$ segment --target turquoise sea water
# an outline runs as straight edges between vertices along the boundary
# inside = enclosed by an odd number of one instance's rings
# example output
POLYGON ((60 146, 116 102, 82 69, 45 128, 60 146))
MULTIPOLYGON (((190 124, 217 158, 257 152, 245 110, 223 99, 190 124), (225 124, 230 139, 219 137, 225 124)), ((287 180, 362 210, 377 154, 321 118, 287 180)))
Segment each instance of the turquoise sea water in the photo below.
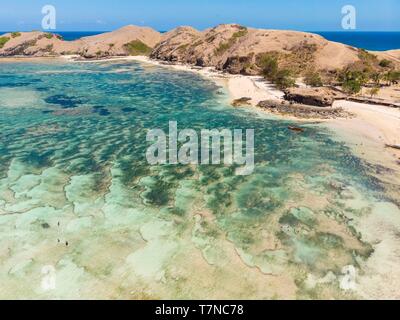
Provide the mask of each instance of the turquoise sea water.
POLYGON ((1 63, 0 68, 0 239, 2 245, 0 252, 0 297, 83 298, 257 298, 353 297, 353 293, 342 292, 338 287, 343 266, 353 265, 359 268, 373 252, 373 245, 363 240, 357 222, 360 217, 371 214, 384 203, 394 214, 398 208, 386 197, 384 184, 374 173, 386 171, 354 156, 345 144, 332 137, 330 132, 314 124, 308 124, 304 133, 298 134, 287 129, 291 122, 274 119, 246 110, 229 107, 225 89, 197 75, 134 62, 55 63, 1 63), (154 128, 168 129, 168 121, 177 121, 179 129, 255 129, 256 172, 249 176, 235 176, 233 167, 217 166, 149 166, 145 160, 147 130, 154 128), (333 280, 318 288, 306 285, 307 274, 322 278, 329 273, 336 275, 333 280), (45 266, 53 268, 57 285, 51 291, 43 287, 45 266))

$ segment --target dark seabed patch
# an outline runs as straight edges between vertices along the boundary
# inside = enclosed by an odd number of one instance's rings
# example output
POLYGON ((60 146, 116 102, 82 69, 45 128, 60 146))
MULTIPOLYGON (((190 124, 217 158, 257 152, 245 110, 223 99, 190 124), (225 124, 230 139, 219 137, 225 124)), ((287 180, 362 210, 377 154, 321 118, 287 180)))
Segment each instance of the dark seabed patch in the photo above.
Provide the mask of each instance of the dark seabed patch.
POLYGON ((137 111, 137 109, 132 107, 125 107, 121 109, 123 111, 121 112, 127 113, 137 111))
POLYGON ((145 111, 132 107, 125 107, 120 110, 125 113, 130 113, 132 112, 144 115, 149 114, 149 111, 145 111))
POLYGON ((49 90, 49 88, 47 87, 36 87, 35 90, 41 92, 45 92, 49 90))
POLYGON ((75 97, 73 97, 65 95, 54 95, 44 99, 45 102, 49 104, 53 104, 61 106, 63 109, 76 108, 80 105, 84 103, 82 100, 75 97))
POLYGON ((100 115, 101 116, 107 116, 111 114, 108 109, 105 108, 101 106, 96 106, 94 107, 93 108, 93 113, 96 113, 100 115))

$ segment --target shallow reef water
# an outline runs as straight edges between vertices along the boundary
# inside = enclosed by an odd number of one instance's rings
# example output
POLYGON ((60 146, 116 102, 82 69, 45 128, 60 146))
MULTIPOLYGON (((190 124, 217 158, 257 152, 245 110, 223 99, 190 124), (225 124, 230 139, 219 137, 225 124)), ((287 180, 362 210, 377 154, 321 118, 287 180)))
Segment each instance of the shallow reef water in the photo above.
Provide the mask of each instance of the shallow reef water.
MULTIPOLYGON (((359 292, 341 289, 344 266, 353 266, 363 275, 362 267, 374 251, 373 244, 368 242, 358 228, 358 220, 371 214, 384 201, 384 184, 371 173, 373 166, 354 156, 345 144, 333 139, 328 131, 309 123, 302 134, 288 130, 290 122, 263 117, 255 113, 229 107, 226 97, 217 85, 195 74, 133 62, 101 62, 93 63, 0 63, 0 244, 0 298, 122 298, 126 299, 169 298, 355 298, 359 292), (150 166, 146 160, 146 133, 153 128, 168 129, 168 121, 178 121, 178 129, 255 129, 255 171, 250 176, 236 176, 234 167, 207 165, 170 165, 150 166), (54 275, 54 288, 43 287, 43 280, 54 275)), ((393 213, 399 208, 392 206, 393 213)))

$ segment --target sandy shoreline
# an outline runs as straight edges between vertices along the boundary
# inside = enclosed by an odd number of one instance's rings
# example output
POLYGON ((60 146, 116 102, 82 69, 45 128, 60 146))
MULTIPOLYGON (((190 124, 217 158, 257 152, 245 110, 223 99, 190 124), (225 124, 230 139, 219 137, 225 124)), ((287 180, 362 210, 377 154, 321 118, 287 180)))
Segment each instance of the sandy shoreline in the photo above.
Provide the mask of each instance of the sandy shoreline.
POLYGON ((339 106, 356 116, 349 118, 330 119, 323 123, 325 126, 333 130, 333 132, 350 146, 355 154, 371 163, 383 165, 400 173, 400 168, 399 164, 400 158, 400 150, 386 147, 387 144, 396 145, 400 145, 400 109, 376 105, 363 104, 347 101, 336 101, 333 106, 339 106))

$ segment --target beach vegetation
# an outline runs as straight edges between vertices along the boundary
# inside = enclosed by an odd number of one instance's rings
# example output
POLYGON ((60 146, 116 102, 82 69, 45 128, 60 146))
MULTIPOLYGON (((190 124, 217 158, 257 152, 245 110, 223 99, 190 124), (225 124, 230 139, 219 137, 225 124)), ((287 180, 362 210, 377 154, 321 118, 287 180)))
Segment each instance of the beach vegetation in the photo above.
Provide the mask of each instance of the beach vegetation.
POLYGON ((152 48, 151 48, 141 41, 139 40, 134 40, 124 45, 124 47, 128 53, 128 54, 132 56, 144 55, 146 56, 151 54, 152 48))
POLYGON ((389 68, 391 65, 391 61, 387 60, 388 59, 379 60, 377 56, 363 49, 359 49, 358 52, 359 61, 356 62, 348 66, 342 73, 350 71, 359 78, 362 74, 363 79, 364 77, 365 82, 364 84, 372 81, 375 85, 379 85, 382 78, 382 69, 389 68))
POLYGON ((321 77, 317 72, 313 71, 309 71, 305 74, 304 81, 307 85, 308 85, 312 87, 319 87, 323 86, 323 82, 321 77))
POLYGON ((372 99, 374 95, 375 96, 379 93, 380 89, 379 87, 374 87, 368 90, 368 96, 369 94, 372 99))
POLYGON ((379 86, 381 81, 383 77, 383 74, 377 71, 376 72, 372 72, 370 75, 370 78, 376 86, 379 86))
POLYGON ((389 85, 394 85, 399 83, 400 81, 400 71, 392 70, 391 70, 384 75, 384 79, 388 82, 389 85))
POLYGON ((278 59, 275 53, 265 53, 258 58, 258 64, 262 71, 262 74, 265 78, 270 79, 274 78, 276 74, 278 71, 278 59))
POLYGON ((261 72, 264 77, 268 80, 275 84, 279 89, 286 89, 295 85, 295 80, 293 76, 293 72, 286 68, 280 68, 277 53, 273 52, 265 53, 259 56, 257 60, 257 65, 261 68, 261 72))
POLYGON ((12 32, 11 35, 12 38, 15 38, 21 36, 21 33, 19 32, 12 32))
POLYGON ((346 69, 339 74, 339 80, 344 91, 350 94, 357 94, 361 91, 363 86, 367 83, 369 79, 369 75, 367 72, 361 71, 355 71, 347 69, 346 69))
POLYGON ((352 79, 347 79, 342 85, 343 90, 348 93, 351 94, 356 94, 360 92, 362 88, 362 86, 360 82, 356 80, 352 79))
POLYGON ((295 80, 293 76, 291 71, 287 69, 282 69, 278 71, 273 80, 273 82, 277 87, 279 89, 283 90, 295 86, 295 80))
POLYGON ((0 49, 4 47, 4 45, 11 39, 8 37, 0 37, 0 49))

